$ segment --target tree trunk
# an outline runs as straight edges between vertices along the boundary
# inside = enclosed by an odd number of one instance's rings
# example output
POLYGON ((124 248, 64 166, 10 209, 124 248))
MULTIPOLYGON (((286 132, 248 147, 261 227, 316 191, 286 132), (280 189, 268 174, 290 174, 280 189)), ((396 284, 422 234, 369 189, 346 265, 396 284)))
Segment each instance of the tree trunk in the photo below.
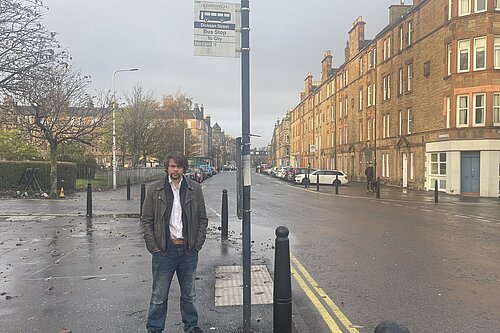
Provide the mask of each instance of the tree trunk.
POLYGON ((54 197, 53 198, 57 197, 58 193, 57 184, 57 145, 55 144, 51 144, 50 147, 50 197, 54 197))

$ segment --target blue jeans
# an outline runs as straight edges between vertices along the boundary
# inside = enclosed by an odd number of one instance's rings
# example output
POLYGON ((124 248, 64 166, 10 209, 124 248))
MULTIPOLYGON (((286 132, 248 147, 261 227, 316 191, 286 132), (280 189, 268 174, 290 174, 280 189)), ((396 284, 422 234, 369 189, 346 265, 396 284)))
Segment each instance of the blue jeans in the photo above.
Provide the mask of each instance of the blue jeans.
POLYGON ((153 331, 162 332, 165 326, 169 290, 174 273, 176 273, 179 283, 181 292, 180 303, 180 307, 184 329, 186 332, 198 325, 198 315, 195 303, 195 285, 196 271, 198 259, 198 251, 193 249, 188 254, 184 246, 175 245, 170 243, 167 248, 167 252, 158 252, 153 254, 152 261, 152 272, 153 280, 152 293, 148 315, 147 328, 148 332, 153 331))

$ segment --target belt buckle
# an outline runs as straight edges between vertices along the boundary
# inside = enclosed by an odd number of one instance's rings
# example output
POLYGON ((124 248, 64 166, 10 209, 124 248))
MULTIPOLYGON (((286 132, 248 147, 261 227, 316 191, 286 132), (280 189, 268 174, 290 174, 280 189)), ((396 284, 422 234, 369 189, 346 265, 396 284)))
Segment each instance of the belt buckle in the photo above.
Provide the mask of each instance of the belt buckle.
POLYGON ((176 245, 184 245, 184 239, 180 238, 175 238, 177 239, 172 239, 173 244, 176 245))

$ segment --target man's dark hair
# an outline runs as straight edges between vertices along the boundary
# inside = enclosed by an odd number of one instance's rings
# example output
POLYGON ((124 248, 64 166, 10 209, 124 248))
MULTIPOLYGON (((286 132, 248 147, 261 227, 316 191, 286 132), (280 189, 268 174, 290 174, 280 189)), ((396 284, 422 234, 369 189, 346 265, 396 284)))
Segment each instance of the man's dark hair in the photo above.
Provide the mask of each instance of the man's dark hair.
POLYGON ((179 166, 183 167, 184 171, 185 171, 189 168, 189 164, 188 160, 185 155, 179 152, 170 152, 165 158, 165 167, 167 170, 170 159, 171 161, 172 159, 174 163, 179 166))

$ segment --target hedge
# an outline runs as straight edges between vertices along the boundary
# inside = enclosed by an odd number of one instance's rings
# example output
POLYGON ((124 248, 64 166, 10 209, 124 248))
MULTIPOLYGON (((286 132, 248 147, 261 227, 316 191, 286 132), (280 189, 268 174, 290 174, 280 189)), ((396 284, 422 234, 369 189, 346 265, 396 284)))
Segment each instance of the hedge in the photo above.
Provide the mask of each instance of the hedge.
MULTIPOLYGON (((50 186, 50 162, 32 161, 0 161, 0 189, 16 189, 21 179, 24 172, 29 168, 33 169, 38 168, 37 176, 43 190, 48 193, 50 186)), ((68 162, 58 162, 58 171, 57 169, 58 177, 57 185, 58 189, 64 186, 64 190, 70 192, 75 189, 76 179, 77 164, 68 162)))

